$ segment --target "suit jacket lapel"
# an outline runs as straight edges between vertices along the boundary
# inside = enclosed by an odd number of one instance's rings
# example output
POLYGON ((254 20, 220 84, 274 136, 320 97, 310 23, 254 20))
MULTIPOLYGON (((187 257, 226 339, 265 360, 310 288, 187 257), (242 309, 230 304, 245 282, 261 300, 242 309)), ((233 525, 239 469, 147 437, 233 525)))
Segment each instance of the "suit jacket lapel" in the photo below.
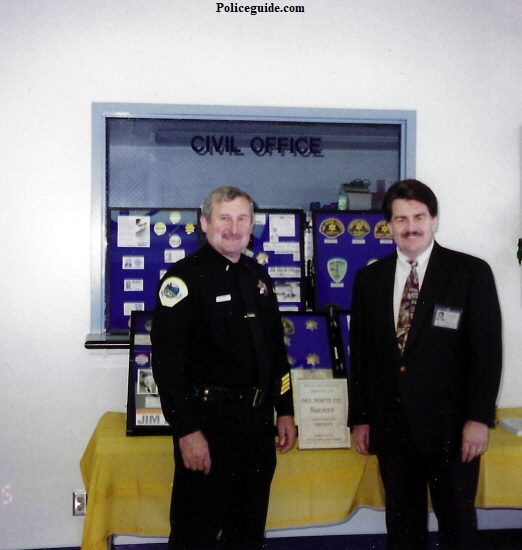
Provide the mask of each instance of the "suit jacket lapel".
POLYGON ((380 276, 380 282, 377 286, 380 293, 375 295, 376 305, 375 312, 380 310, 383 317, 382 323, 384 323, 385 333, 389 335, 389 346, 396 351, 397 358, 400 358, 400 355, 397 343, 394 313, 394 304, 393 302, 397 254, 392 254, 381 260, 382 270, 380 276))

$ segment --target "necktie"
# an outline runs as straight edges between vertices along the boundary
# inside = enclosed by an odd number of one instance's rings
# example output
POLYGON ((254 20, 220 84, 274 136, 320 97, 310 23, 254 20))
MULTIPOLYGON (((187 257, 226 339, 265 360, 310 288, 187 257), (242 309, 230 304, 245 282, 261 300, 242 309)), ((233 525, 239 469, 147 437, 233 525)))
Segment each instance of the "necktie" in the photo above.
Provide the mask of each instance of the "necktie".
POLYGON ((402 355, 404 351, 409 330, 418 298, 419 292, 419 283, 416 268, 419 262, 415 261, 411 261, 411 270, 405 284, 400 304, 398 320, 396 332, 399 349, 402 355))

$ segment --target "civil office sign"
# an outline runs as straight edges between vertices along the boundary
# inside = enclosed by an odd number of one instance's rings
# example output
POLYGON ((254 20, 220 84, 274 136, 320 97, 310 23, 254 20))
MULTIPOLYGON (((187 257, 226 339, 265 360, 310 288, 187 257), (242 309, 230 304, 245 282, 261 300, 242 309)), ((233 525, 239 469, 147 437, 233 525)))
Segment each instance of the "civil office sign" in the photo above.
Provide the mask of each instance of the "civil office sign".
POLYGON ((244 156, 245 151, 254 153, 258 157, 278 155, 282 157, 286 156, 301 157, 324 157, 321 137, 305 136, 254 136, 250 138, 243 136, 209 134, 211 135, 196 135, 191 138, 190 145, 193 151, 199 155, 215 155, 244 156))

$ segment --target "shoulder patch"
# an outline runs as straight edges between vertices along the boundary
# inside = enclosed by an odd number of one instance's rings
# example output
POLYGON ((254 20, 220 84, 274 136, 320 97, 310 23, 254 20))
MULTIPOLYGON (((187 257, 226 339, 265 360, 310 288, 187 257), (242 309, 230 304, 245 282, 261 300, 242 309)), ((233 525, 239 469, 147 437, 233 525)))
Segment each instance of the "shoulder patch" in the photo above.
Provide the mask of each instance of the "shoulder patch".
POLYGON ((184 281, 177 277, 168 277, 163 282, 160 288, 159 293, 161 304, 166 307, 172 307, 188 296, 188 289, 184 281))

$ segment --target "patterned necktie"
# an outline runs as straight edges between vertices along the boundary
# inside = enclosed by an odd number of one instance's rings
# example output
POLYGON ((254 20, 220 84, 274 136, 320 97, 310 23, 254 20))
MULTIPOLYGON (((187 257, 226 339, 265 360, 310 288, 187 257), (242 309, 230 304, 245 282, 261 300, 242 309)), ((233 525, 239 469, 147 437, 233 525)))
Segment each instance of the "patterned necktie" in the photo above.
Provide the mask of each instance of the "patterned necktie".
POLYGON ((400 304, 398 320, 396 332, 397 336, 398 345, 401 355, 403 354, 409 330, 418 298, 419 292, 419 283, 416 268, 419 262, 415 261, 411 261, 411 270, 405 284, 400 304))

